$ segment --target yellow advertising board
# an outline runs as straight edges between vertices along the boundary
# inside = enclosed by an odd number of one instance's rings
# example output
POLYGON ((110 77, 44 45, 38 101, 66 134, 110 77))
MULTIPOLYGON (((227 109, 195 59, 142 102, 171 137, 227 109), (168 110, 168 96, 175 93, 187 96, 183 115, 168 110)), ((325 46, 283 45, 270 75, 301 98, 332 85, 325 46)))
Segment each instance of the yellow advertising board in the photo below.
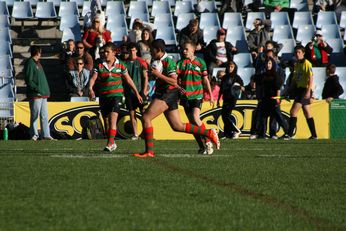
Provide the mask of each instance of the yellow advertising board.
MULTIPOLYGON (((99 108, 97 103, 93 102, 48 102, 49 114, 49 123, 51 131, 56 131, 65 134, 73 139, 80 139, 82 136, 82 131, 88 118, 99 115, 99 108)), ((235 108, 232 113, 236 126, 242 131, 241 137, 246 138, 250 135, 252 113, 256 107, 258 101, 252 100, 239 100, 235 108)), ((330 136, 329 131, 329 105, 324 101, 315 101, 312 105, 312 113, 315 121, 318 138, 327 140, 330 136)), ((163 140, 170 139, 174 140, 193 139, 193 135, 174 132, 170 127, 164 116, 165 115, 161 115, 153 121, 154 133, 155 139, 163 140)), ((204 102, 202 107, 201 114, 201 118, 207 128, 214 128, 223 133, 223 122, 221 116, 221 108, 211 108, 208 102, 204 102)), ((118 138, 128 138, 132 136, 128 113, 126 109, 121 109, 118 121, 118 138)), ((15 102, 15 121, 20 122, 29 127, 30 114, 28 102, 15 102)), ((305 139, 311 136, 304 116, 302 110, 298 115, 297 128, 295 136, 296 139, 305 139)), ((282 114, 287 121, 289 118, 289 113, 292 103, 284 101, 281 105, 282 114)), ((187 118, 182 107, 179 107, 181 118, 183 122, 188 122, 187 118)), ((139 121, 138 126, 139 132, 142 132, 142 125, 139 121)), ((278 137, 283 134, 282 128, 277 133, 278 137)), ((142 116, 138 113, 139 118, 142 116)))

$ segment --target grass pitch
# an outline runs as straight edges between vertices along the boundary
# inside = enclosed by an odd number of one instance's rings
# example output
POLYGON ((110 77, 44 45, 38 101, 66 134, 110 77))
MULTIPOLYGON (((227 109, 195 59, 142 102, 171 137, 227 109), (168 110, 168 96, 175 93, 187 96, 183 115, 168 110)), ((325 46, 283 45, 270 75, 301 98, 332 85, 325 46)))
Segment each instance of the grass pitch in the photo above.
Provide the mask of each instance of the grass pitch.
POLYGON ((80 141, 16 141, 0 142, 0 230, 195 230, 346 230, 346 140, 318 140, 311 141, 295 140, 289 141, 267 140, 223 140, 221 149, 210 156, 196 155, 197 147, 193 141, 155 141, 156 158, 136 159, 129 154, 144 150, 144 141, 117 141, 118 149, 111 154, 101 151, 106 141, 96 140, 82 140, 80 141))

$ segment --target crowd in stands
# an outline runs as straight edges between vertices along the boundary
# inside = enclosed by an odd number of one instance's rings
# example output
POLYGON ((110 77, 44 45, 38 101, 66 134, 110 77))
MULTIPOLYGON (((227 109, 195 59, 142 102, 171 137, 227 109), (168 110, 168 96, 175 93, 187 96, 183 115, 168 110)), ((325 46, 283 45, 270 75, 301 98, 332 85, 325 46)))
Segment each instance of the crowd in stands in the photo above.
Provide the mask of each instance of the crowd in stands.
MULTIPOLYGON (((222 117, 225 124, 224 135, 230 138, 239 138, 240 130, 234 126, 230 113, 235 106, 238 99, 255 99, 259 100, 259 105, 253 116, 254 120, 252 134, 258 137, 265 137, 265 121, 269 116, 273 122, 273 127, 276 127, 275 120, 283 128, 286 135, 289 129, 289 125, 285 124, 280 113, 280 103, 277 97, 282 96, 295 99, 294 90, 295 79, 294 74, 297 61, 293 51, 289 58, 280 55, 284 45, 279 41, 273 41, 272 34, 272 23, 270 16, 272 12, 287 12, 291 24, 297 8, 291 8, 288 0, 275 0, 253 1, 250 5, 245 5, 240 1, 229 1, 223 0, 220 7, 219 18, 225 20, 225 12, 239 12, 244 13, 252 11, 265 13, 266 18, 254 18, 253 25, 246 38, 249 56, 252 61, 251 65, 255 70, 254 74, 245 85, 241 75, 237 74, 238 64, 234 59, 239 52, 237 44, 233 44, 226 39, 227 33, 227 28, 219 28, 216 33, 216 37, 206 44, 199 18, 191 19, 188 24, 177 33, 177 46, 173 49, 180 57, 183 53, 182 48, 187 41, 196 44, 196 55, 204 60, 207 64, 208 74, 212 95, 205 91, 203 96, 205 100, 218 99, 218 104, 223 97, 222 117), (286 77, 286 67, 290 74, 286 77)), ((98 0, 92 2, 91 11, 85 21, 84 30, 82 41, 76 41, 70 40, 66 41, 66 49, 62 52, 60 57, 64 70, 64 75, 69 97, 76 96, 88 96, 88 82, 93 71, 95 64, 102 62, 102 46, 113 41, 111 32, 106 29, 107 19, 98 0)), ((155 79, 151 77, 149 65, 153 63, 151 55, 151 44, 157 32, 156 25, 138 18, 133 21, 133 25, 131 29, 118 45, 118 58, 127 63, 129 71, 135 75, 140 84, 137 87, 142 95, 150 100, 155 87, 155 79), (140 68, 148 75, 145 81, 141 81, 135 69, 140 68), (134 60, 140 60, 135 65, 134 60)), ((335 65, 331 63, 329 58, 332 53, 333 49, 324 38, 321 30, 317 30, 311 40, 301 49, 304 53, 304 59, 311 63, 312 67, 326 67, 326 76, 328 76, 322 95, 329 103, 332 99, 336 99, 344 92, 335 73, 335 65)), ((345 9, 345 3, 341 1, 314 1, 313 13, 330 10, 345 9)), ((194 9, 197 16, 209 11, 198 6, 194 9)), ((272 138, 276 138, 276 132, 274 128, 270 134, 272 138)), ((138 138, 137 130, 134 130, 134 138, 138 138)), ((132 108, 127 99, 127 107, 132 108)), ((134 112, 131 120, 135 120, 134 112)), ((318 137, 313 133, 312 138, 318 137)), ((341 11, 337 11, 339 18, 341 11)), ((175 61, 179 61, 178 57, 175 61)))

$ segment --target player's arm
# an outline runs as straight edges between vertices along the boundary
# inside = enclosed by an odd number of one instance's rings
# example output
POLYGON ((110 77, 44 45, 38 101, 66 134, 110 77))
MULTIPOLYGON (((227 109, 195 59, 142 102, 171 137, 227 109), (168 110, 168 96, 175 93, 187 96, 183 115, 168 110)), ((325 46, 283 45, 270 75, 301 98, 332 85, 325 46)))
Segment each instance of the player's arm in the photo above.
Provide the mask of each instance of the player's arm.
POLYGON ((203 78, 203 83, 207 90, 209 95, 210 95, 210 104, 213 108, 214 106, 214 101, 211 88, 209 80, 207 75, 204 75, 203 78))
POLYGON ((168 76, 166 76, 161 73, 156 69, 152 67, 151 71, 153 75, 157 78, 162 80, 167 83, 173 86, 177 86, 178 85, 177 82, 177 77, 176 73, 172 73, 168 76))
POLYGON ((98 73, 95 71, 94 70, 91 79, 90 77, 89 86, 89 97, 91 100, 95 98, 95 93, 93 89, 94 86, 97 78, 98 77, 98 73))
POLYGON ((148 72, 147 70, 143 70, 143 81, 144 79, 143 84, 143 93, 146 97, 148 94, 148 90, 149 86, 148 83, 149 81, 148 72))
POLYGON ((311 98, 311 91, 313 88, 314 81, 313 74, 312 70, 310 70, 310 75, 308 87, 306 91, 305 96, 306 99, 311 98))
POLYGON ((143 100, 138 91, 133 81, 128 73, 129 72, 127 72, 123 74, 123 78, 130 87, 135 93, 137 98, 138 98, 139 103, 143 103, 143 100))

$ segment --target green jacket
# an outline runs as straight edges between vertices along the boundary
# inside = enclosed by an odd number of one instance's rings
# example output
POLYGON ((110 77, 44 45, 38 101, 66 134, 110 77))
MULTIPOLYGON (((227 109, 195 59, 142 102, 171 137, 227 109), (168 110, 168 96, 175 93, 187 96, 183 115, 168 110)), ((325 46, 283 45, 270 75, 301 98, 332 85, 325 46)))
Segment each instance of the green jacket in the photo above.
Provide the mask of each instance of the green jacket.
POLYGON ((279 5, 280 6, 283 8, 289 8, 290 1, 288 0, 263 0, 263 5, 266 7, 275 7, 279 5))
POLYGON ((48 83, 43 69, 40 63, 35 61, 33 58, 29 58, 26 62, 24 66, 25 82, 27 86, 27 97, 30 98, 41 97, 46 98, 50 96, 50 91, 48 83))

